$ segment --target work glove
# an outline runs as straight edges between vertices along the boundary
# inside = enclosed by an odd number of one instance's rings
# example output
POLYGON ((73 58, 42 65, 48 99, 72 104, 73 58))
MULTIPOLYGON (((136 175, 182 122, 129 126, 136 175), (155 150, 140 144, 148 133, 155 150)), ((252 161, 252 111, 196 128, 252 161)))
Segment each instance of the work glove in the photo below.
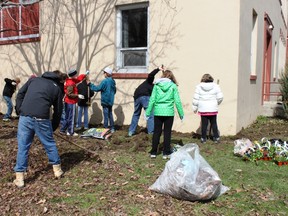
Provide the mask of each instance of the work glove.
POLYGON ((78 94, 78 98, 80 99, 84 99, 84 95, 78 94))
POLYGON ((10 83, 14 86, 16 86, 18 84, 15 82, 10 83))

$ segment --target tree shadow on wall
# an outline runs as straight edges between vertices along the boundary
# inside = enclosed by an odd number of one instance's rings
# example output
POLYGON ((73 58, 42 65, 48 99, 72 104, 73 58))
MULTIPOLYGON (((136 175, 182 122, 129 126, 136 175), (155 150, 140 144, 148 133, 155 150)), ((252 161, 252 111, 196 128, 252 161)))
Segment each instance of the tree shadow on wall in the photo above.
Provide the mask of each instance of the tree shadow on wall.
POLYGON ((100 108, 97 103, 98 102, 94 102, 93 104, 92 102, 92 115, 90 117, 89 124, 92 125, 98 125, 102 123, 103 119, 103 113, 101 108, 100 110, 100 108))
POLYGON ((119 104, 116 108, 115 110, 114 108, 114 112, 116 116, 115 121, 115 125, 122 126, 124 122, 125 117, 122 106, 120 105, 119 104))
POLYGON ((107 1, 104 5, 101 1, 82 0, 70 1, 70 4, 64 1, 53 0, 49 1, 42 1, 40 12, 41 16, 40 31, 42 35, 41 42, 34 43, 14 44, 15 51, 3 53, 3 59, 9 61, 16 73, 22 72, 21 76, 29 76, 32 72, 41 77, 43 72, 58 69, 66 72, 73 64, 78 70, 91 68, 93 61, 98 55, 102 55, 105 51, 114 47, 113 35, 112 28, 108 28, 113 24, 113 15, 117 0, 107 1), (20 62, 15 56, 23 58, 20 62), (105 39, 106 43, 102 44, 105 39), (29 71, 26 70, 28 66, 29 71))

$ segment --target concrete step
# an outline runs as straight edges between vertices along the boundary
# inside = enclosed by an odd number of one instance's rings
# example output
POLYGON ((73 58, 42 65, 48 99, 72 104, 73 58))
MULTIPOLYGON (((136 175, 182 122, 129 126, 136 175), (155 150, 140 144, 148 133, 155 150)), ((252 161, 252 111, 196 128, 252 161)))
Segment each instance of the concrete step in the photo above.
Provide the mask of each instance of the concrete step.
POLYGON ((264 102, 264 103, 262 107, 262 114, 260 115, 271 117, 285 117, 285 113, 283 107, 282 102, 279 102, 272 101, 268 102, 264 102))

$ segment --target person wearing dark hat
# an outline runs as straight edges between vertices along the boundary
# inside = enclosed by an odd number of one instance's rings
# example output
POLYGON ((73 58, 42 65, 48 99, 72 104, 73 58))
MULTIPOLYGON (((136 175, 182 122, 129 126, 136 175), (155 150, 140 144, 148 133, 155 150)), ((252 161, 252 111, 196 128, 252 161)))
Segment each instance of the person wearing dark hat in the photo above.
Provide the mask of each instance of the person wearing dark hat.
POLYGON ((68 73, 68 77, 65 82, 64 89, 65 94, 64 99, 64 103, 65 117, 61 123, 60 133, 65 134, 69 136, 78 136, 78 134, 74 132, 74 125, 75 113, 76 105, 78 101, 78 98, 83 99, 84 99, 84 95, 78 94, 78 90, 76 84, 80 82, 86 78, 86 74, 82 74, 78 76, 77 75, 77 70, 73 69, 70 69, 68 73))
POLYGON ((7 78, 5 78, 4 81, 5 81, 5 85, 3 91, 3 97, 6 103, 7 107, 7 111, 5 115, 3 117, 3 121, 10 121, 12 112, 13 112, 13 104, 11 99, 16 89, 16 86, 20 83, 20 79, 19 78, 15 78, 15 80, 7 78))
POLYGON ((103 71, 103 73, 105 77, 105 79, 101 81, 101 83, 97 86, 91 83, 89 83, 90 89, 93 91, 97 92, 101 91, 101 105, 103 110, 104 122, 104 128, 109 128, 108 124, 109 122, 111 132, 113 133, 115 131, 113 115, 112 111, 112 107, 114 104, 114 99, 116 92, 116 85, 115 81, 112 77, 112 69, 108 67, 106 67, 103 71))

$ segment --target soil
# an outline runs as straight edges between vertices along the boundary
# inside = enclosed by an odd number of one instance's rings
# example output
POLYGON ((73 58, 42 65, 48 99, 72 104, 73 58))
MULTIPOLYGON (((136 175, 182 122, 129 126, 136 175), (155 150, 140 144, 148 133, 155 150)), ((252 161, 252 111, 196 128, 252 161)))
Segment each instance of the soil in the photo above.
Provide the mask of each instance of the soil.
MULTIPOLYGON (((0 121, 0 170, 1 174, 0 181, 0 207, 1 211, 0 215, 40 215, 44 214, 49 215, 90 215, 86 212, 80 212, 77 206, 73 206, 64 204, 50 203, 49 200, 54 199, 60 195, 66 196, 55 180, 51 183, 50 179, 54 177, 51 170, 51 166, 47 166, 47 158, 45 153, 39 140, 35 136, 29 155, 29 170, 25 179, 25 188, 20 190, 13 185, 14 174, 13 169, 15 163, 17 151, 17 138, 16 140, 18 119, 16 118, 9 122, 0 121), (42 197, 44 192, 45 198, 42 197)), ((144 128, 139 129, 137 135, 132 137, 127 137, 128 126, 116 127, 116 131, 110 139, 110 145, 105 144, 108 141, 94 139, 93 143, 88 139, 84 139, 64 136, 64 140, 57 130, 55 133, 55 138, 63 166, 63 170, 67 173, 75 166, 83 166, 84 171, 86 166, 95 166, 95 170, 98 166, 104 166, 112 171, 117 169, 114 165, 113 161, 106 164, 101 160, 111 154, 120 154, 125 151, 129 150, 132 155, 135 150, 146 152, 151 144, 151 137, 148 136, 144 128), (76 144, 89 150, 89 152, 76 146, 76 144)), ((287 138, 288 124, 287 120, 270 118, 270 119, 256 122, 249 127, 240 131, 237 135, 233 136, 221 137, 221 145, 236 139, 245 137, 251 140, 256 140, 262 137, 267 137, 281 139, 287 138)), ((154 199, 145 203, 147 211, 142 212, 142 215, 162 215, 157 211, 149 211, 158 206, 163 211, 162 207, 163 203, 166 205, 163 215, 171 215, 175 213, 171 204, 173 198, 167 196, 163 196, 158 199, 154 199)), ((172 131, 172 138, 177 137, 181 137, 184 139, 198 139, 200 136, 193 132, 189 133, 183 133, 172 131)), ((116 203, 110 202, 109 209, 117 215, 125 215, 116 203)), ((187 209, 187 214, 193 209, 193 205, 183 201, 183 209, 187 209)), ((139 199, 140 195, 135 196, 135 192, 131 189, 131 193, 124 196, 133 199, 139 199)), ((172 141, 181 145, 182 139, 177 139, 172 141)), ((66 178, 69 185, 69 174, 66 178)), ((113 184, 113 180, 107 183, 113 184)), ((117 194, 121 197, 121 191, 117 194)), ((107 209, 102 211, 108 213, 107 209)))

